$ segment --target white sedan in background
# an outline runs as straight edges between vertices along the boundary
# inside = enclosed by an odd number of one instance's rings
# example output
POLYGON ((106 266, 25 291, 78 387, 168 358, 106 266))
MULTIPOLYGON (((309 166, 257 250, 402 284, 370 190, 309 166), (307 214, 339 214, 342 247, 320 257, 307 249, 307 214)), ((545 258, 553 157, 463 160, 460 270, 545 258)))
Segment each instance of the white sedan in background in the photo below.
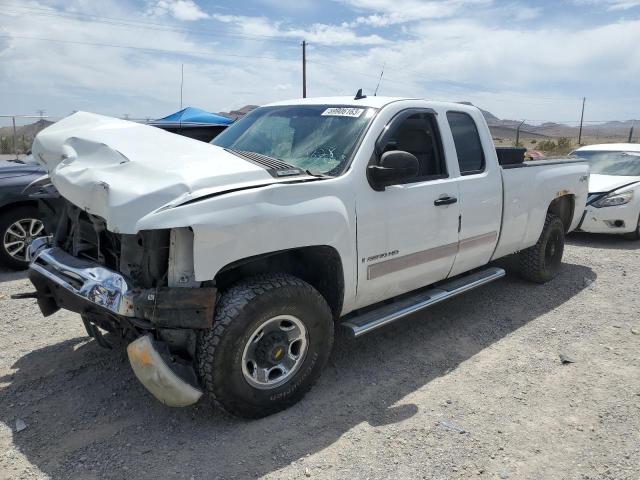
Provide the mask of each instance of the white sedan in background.
POLYGON ((590 166, 589 194, 586 209, 579 229, 586 232, 598 233, 624 234, 629 238, 636 240, 640 239, 640 144, 623 143, 621 144, 606 144, 585 146, 576 150, 571 154, 587 160, 590 166))

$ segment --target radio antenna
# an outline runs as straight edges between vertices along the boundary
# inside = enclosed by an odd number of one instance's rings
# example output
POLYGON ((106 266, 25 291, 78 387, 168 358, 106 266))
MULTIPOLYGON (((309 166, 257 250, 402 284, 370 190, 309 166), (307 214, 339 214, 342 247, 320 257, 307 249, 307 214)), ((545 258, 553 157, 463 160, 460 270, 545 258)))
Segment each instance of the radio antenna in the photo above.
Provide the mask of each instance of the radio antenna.
POLYGON ((384 72, 384 67, 385 65, 383 64, 381 72, 376 88, 374 92, 374 96, 377 96, 377 92, 379 88, 384 72))

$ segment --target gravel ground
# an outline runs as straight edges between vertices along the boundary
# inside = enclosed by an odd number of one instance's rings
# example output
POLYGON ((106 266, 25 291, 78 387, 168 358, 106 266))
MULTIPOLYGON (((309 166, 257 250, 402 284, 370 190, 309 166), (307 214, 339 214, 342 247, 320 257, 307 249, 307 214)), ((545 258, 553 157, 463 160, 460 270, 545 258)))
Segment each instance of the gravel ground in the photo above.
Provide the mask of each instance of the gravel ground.
POLYGON ((640 282, 640 243, 613 237, 571 236, 561 276, 544 286, 529 284, 512 275, 356 341, 339 338, 328 368, 318 384, 302 402, 285 412, 251 423, 230 418, 199 405, 179 410, 161 406, 138 384, 122 354, 104 350, 85 336, 78 315, 62 312, 44 320, 32 300, 10 300, 9 294, 31 290, 23 273, 0 272, 0 478, 194 478, 389 478, 640 479, 640 301, 636 291, 640 282), (562 365, 560 353, 576 362, 562 365), (17 432, 16 421, 27 428, 17 432))

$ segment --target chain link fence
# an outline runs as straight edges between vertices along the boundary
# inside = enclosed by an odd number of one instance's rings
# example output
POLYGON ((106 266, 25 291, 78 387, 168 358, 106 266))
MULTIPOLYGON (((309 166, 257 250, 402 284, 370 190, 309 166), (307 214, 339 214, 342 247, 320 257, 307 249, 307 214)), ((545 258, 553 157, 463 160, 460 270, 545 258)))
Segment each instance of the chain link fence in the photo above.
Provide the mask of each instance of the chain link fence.
POLYGON ((17 158, 26 154, 30 151, 33 140, 39 132, 56 121, 58 119, 42 115, 0 115, 0 155, 17 158))
POLYGON ((544 125, 537 127, 526 126, 521 129, 517 126, 489 125, 494 142, 499 146, 521 146, 531 150, 537 150, 545 153, 560 154, 565 154, 581 146, 597 144, 616 143, 633 143, 640 142, 640 125, 622 126, 614 128, 605 124, 599 125, 595 124, 585 125, 581 133, 579 127, 555 124, 557 126, 545 129, 544 125))

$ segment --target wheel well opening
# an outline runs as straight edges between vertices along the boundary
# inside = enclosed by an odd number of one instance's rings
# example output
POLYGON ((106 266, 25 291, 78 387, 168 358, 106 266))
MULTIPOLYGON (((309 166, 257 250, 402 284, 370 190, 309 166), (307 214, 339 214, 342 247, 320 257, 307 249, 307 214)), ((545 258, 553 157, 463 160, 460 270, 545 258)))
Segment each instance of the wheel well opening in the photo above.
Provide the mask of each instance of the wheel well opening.
POLYGON ((30 207, 37 208, 38 206, 37 201, 27 200, 22 201, 14 202, 4 205, 0 209, 0 214, 4 213, 4 212, 13 210, 17 208, 26 207, 30 207))
POLYGON ((315 288, 326 300, 335 319, 339 317, 342 309, 344 293, 344 278, 342 264, 339 254, 333 247, 325 246, 311 246, 269 253, 234 262, 221 269, 214 279, 216 287, 220 290, 224 290, 241 279, 258 274, 271 273, 288 273, 305 281, 315 288))
POLYGON ((563 223, 566 233, 569 229, 573 218, 575 206, 575 199, 574 195, 563 195, 553 200, 549 206, 547 213, 551 213, 559 217, 563 223))

